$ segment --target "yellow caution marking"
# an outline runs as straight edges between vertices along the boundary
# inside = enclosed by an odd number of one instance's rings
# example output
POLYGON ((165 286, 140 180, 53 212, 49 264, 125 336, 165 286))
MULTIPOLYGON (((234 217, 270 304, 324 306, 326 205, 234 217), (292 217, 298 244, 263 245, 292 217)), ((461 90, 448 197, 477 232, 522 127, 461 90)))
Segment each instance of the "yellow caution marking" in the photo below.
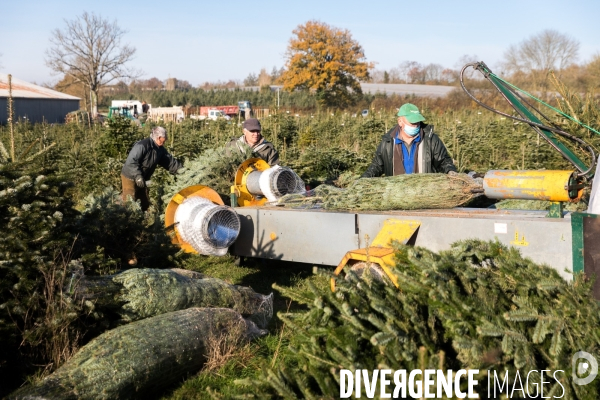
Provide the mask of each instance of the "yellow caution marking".
POLYGON ((515 232, 515 240, 510 242, 512 244, 516 246, 529 246, 529 242, 527 242, 524 235, 522 236, 520 240, 519 239, 519 234, 517 229, 515 232))

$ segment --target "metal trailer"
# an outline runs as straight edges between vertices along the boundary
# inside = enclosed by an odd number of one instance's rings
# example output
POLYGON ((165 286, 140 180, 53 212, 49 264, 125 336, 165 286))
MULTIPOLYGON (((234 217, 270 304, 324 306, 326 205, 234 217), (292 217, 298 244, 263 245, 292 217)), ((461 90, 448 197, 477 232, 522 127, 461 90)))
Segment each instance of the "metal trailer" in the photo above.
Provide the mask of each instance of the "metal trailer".
MULTIPOLYGON (((465 208, 401 211, 333 211, 315 207, 306 209, 288 208, 269 205, 261 184, 268 182, 263 175, 272 169, 261 159, 253 158, 242 163, 236 173, 234 184, 231 188, 231 201, 240 220, 237 239, 229 250, 232 255, 336 266, 335 274, 340 273, 344 266, 359 262, 376 263, 393 280, 394 250, 391 244, 394 240, 438 252, 449 249, 453 243, 467 239, 496 240, 505 245, 514 247, 534 262, 552 267, 566 280, 573 280, 573 273, 584 272, 590 276, 600 273, 600 217, 594 214, 564 212, 562 203, 581 199, 582 190, 573 171, 488 171, 482 179, 483 193, 490 198, 513 198, 547 200, 551 202, 551 209, 547 211, 465 208)), ((175 226, 174 211, 187 197, 200 196, 223 203, 212 189, 199 185, 186 188, 173 197, 167 208, 165 223, 167 227, 175 226)), ((173 240, 189 252, 189 247, 177 234, 173 240)), ((593 290, 600 300, 600 279, 593 290)), ((282 182, 269 182, 270 191, 282 182)))
MULTIPOLYGON (((386 220, 415 221, 420 225, 407 243, 434 251, 448 250, 455 241, 473 238, 484 240, 494 240, 519 249, 522 255, 538 263, 546 264, 555 269, 567 280, 571 280, 573 272, 584 272, 589 275, 600 273, 600 216, 582 213, 564 213, 564 218, 547 218, 546 211, 508 210, 462 208, 439 210, 396 211, 380 212, 335 212, 318 209, 294 210, 266 206, 258 207, 249 206, 235 208, 241 219, 240 235, 230 250, 233 255, 337 266, 348 251, 367 247, 382 229, 386 220)), ((600 295, 600 279, 595 286, 595 293, 600 295)))
POLYGON ((329 265, 337 265, 336 274, 350 261, 373 261, 386 271, 394 265, 391 241, 395 240, 435 251, 448 250, 454 242, 467 239, 496 240, 506 245, 518 248, 523 256, 556 269, 566 280, 571 280, 573 272, 595 273, 597 264, 600 269, 600 220, 595 215, 563 212, 563 202, 579 200, 584 192, 573 171, 531 171, 497 170, 488 171, 482 179, 483 191, 487 198, 504 199, 512 198, 551 201, 551 211, 509 210, 470 208, 400 211, 334 211, 317 208, 297 209, 269 206, 262 190, 255 182, 263 182, 262 174, 270 167, 261 159, 249 159, 239 166, 231 193, 231 204, 237 204, 236 211, 241 218, 240 233, 230 252, 234 255, 329 265))
MULTIPOLYGON (((554 269, 566 280, 571 281, 574 273, 584 272, 587 276, 600 275, 600 215, 560 211, 560 215, 555 215, 557 211, 511 210, 463 208, 427 210, 362 212, 348 211, 331 211, 318 208, 306 209, 293 209, 274 206, 247 197, 248 193, 243 193, 238 199, 240 206, 234 208, 240 220, 238 238, 228 251, 237 256, 335 266, 338 273, 347 264, 357 261, 373 261, 385 270, 393 265, 393 249, 389 242, 394 240, 438 252, 449 249, 454 242, 467 239, 494 240, 519 250, 522 255, 539 264, 545 264, 554 269)), ((222 204, 221 197, 211 189, 201 185, 184 189, 174 196, 167 207, 165 221, 166 227, 174 227, 175 210, 187 197, 202 196, 216 203, 222 204)), ((193 251, 179 236, 175 228, 174 243, 178 243, 185 251, 193 251)), ((594 296, 600 300, 600 278, 594 285, 594 296)), ((239 170, 248 172, 249 159, 239 170)), ((238 175, 236 182, 244 179, 238 175)))

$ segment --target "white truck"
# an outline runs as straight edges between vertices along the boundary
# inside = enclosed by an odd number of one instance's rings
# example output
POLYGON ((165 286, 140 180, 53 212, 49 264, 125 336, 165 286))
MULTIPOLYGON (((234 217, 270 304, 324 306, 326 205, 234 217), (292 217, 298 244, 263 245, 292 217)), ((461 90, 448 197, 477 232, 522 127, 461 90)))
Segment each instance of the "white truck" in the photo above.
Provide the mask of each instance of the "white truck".
POLYGON ((210 110, 206 110, 204 113, 198 114, 194 114, 190 115, 190 118, 193 119, 203 120, 205 119, 216 120, 220 118, 223 118, 227 120, 229 120, 232 118, 228 115, 224 114, 221 110, 215 109, 208 109, 210 110))
MULTIPOLYGON (((134 114, 138 115, 142 114, 142 103, 137 100, 113 100, 111 104, 111 110, 112 108, 114 113, 117 108, 120 114, 124 114, 124 111, 128 111, 129 114, 134 115, 134 114)), ((148 105, 150 110, 152 105, 148 105)))

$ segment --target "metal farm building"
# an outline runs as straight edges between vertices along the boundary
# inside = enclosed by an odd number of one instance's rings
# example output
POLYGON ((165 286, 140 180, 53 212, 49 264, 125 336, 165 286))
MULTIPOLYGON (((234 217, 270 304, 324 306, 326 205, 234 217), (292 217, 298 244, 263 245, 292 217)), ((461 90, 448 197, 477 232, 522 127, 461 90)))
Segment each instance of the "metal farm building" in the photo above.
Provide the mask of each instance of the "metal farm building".
MULTIPOLYGON (((34 123, 44 121, 50 123, 64 123, 66 114, 79 109, 79 98, 33 84, 12 77, 12 91, 14 115, 15 120, 26 119, 30 122, 34 123)), ((0 73, 0 124, 6 124, 8 119, 8 99, 9 95, 8 78, 8 74, 0 73)))

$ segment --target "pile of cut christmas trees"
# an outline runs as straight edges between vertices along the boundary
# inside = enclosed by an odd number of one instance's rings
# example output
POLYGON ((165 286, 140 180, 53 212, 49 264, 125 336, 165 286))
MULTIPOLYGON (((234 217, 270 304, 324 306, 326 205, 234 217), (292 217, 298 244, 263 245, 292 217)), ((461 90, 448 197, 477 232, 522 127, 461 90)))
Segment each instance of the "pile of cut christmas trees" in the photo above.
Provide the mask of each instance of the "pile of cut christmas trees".
POLYGON ((43 379, 13 392, 8 398, 78 399, 143 397, 149 392, 172 384, 188 373, 199 370, 213 346, 226 344, 236 346, 266 333, 265 329, 272 316, 273 297, 259 294, 249 288, 233 285, 186 270, 142 268, 104 275, 99 274, 100 268, 126 265, 131 253, 121 254, 124 249, 153 257, 137 257, 138 265, 162 267, 169 264, 165 257, 172 250, 161 223, 154 224, 159 231, 144 225, 146 216, 134 202, 120 203, 118 193, 108 191, 99 196, 91 196, 82 213, 76 210, 67 192, 72 185, 62 181, 58 175, 30 175, 13 165, 0 165, 0 229, 5 233, 0 240, 0 336, 2 343, 0 354, 0 380, 6 385, 7 365, 17 369, 28 354, 8 357, 22 347, 42 359, 49 351, 58 350, 62 353, 50 361, 62 365, 43 379), (93 324, 103 332, 71 355, 80 334, 93 324), (76 332, 74 327, 80 322, 86 326, 76 332), (94 267, 96 275, 86 273, 94 267), (109 326, 98 326, 109 321, 109 326))
POLYGON ((75 287, 72 297, 78 301, 93 302, 96 312, 117 314, 121 325, 100 335, 84 346, 60 368, 39 382, 21 389, 11 395, 11 399, 45 398, 54 399, 140 398, 151 392, 168 386, 187 374, 199 370, 214 345, 221 345, 225 340, 230 345, 239 345, 267 333, 265 329, 272 316, 273 308, 272 295, 264 296, 249 288, 227 284, 221 280, 206 277, 196 272, 178 269, 133 269, 114 275, 76 278, 75 287))
MULTIPOLYGON (((600 380, 594 377, 593 363, 581 361, 574 366, 578 351, 586 352, 600 360, 600 307, 592 295, 592 280, 579 273, 572 282, 564 281, 556 270, 522 257, 519 251, 496 242, 469 240, 454 244, 450 250, 434 253, 423 248, 395 245, 395 274, 399 288, 385 276, 372 273, 370 268, 359 274, 349 268, 344 276, 333 276, 330 270, 314 269, 318 275, 336 280, 336 292, 310 285, 311 293, 293 289, 276 287, 285 295, 306 306, 307 311, 277 314, 294 333, 289 344, 291 362, 278 366, 265 365, 257 378, 239 380, 240 392, 253 393, 253 398, 318 399, 338 399, 342 390, 348 392, 348 379, 343 386, 340 370, 366 370, 371 381, 375 370, 390 370, 388 394, 399 388, 398 398, 422 398, 424 370, 454 371, 450 374, 454 382, 458 370, 477 370, 475 391, 480 398, 552 398, 589 400, 600 398, 600 380), (396 386, 392 377, 397 370, 406 370, 405 381, 412 371, 420 370, 413 385, 396 386), (590 383, 580 384, 587 377, 590 383)), ((362 394, 372 398, 380 393, 378 384, 360 383, 362 394)), ((448 393, 434 377, 429 393, 448 393)), ((460 379, 460 390, 467 394, 467 379, 460 379)))

